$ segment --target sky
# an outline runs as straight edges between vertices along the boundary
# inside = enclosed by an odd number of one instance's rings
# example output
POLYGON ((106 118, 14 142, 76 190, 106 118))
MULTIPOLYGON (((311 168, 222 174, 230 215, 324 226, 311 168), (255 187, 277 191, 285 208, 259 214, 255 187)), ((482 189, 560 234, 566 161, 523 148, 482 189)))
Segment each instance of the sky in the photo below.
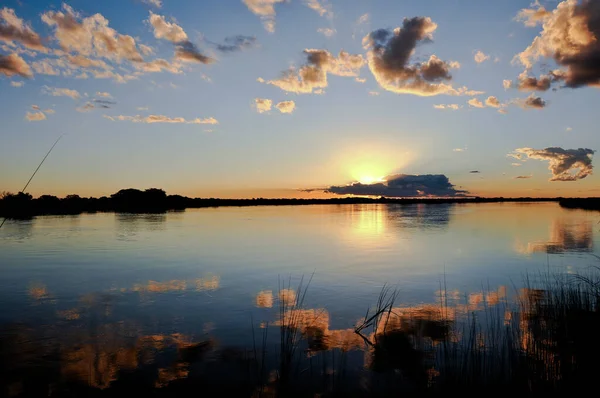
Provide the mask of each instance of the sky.
POLYGON ((593 172, 594 153, 600 146, 596 122, 600 83, 600 3, 591 1, 369 0, 162 0, 49 1, 6 0, 0 8, 0 191, 19 192, 55 140, 63 136, 26 191, 32 194, 103 196, 125 188, 161 188, 172 194, 205 197, 332 197, 344 195, 426 196, 599 196, 600 188, 593 172))

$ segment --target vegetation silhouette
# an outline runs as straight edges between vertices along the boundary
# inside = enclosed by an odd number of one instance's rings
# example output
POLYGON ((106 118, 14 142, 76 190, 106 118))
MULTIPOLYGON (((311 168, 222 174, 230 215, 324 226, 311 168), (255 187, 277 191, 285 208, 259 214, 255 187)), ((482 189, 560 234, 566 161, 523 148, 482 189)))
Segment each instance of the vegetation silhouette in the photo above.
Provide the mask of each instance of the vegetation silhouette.
POLYGON ((184 210, 190 208, 223 207, 228 206, 242 207, 247 206, 272 206, 364 204, 408 204, 425 203, 425 204, 523 202, 558 202, 566 207, 576 207, 582 203, 600 209, 600 199, 587 199, 543 198, 528 197, 512 198, 496 197, 492 198, 474 197, 412 197, 408 198, 370 197, 344 197, 324 199, 296 199, 292 198, 280 199, 255 198, 249 199, 191 198, 179 195, 168 195, 163 189, 151 188, 144 190, 130 188, 119 191, 107 197, 82 197, 74 194, 61 198, 51 195, 43 195, 35 199, 31 194, 22 192, 16 194, 5 192, 0 195, 0 217, 19 219, 25 219, 40 215, 74 215, 84 213, 107 212, 140 213, 160 213, 175 210, 184 210))

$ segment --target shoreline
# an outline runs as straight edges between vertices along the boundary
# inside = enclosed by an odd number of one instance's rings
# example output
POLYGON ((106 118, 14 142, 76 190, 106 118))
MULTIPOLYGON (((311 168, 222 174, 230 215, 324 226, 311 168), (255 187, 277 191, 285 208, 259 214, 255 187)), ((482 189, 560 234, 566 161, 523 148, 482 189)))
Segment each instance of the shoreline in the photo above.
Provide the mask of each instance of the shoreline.
POLYGON ((432 205, 449 204, 504 203, 535 203, 556 202, 565 208, 589 210, 600 210, 600 198, 571 198, 557 197, 553 198, 519 197, 515 198, 497 197, 488 198, 482 197, 390 198, 346 197, 323 199, 270 199, 262 198, 242 199, 192 198, 177 195, 168 195, 163 190, 152 188, 144 191, 133 189, 122 190, 108 197, 92 198, 84 198, 77 195, 70 195, 64 198, 48 195, 43 195, 35 199, 28 193, 6 194, 0 199, 0 217, 15 219, 29 218, 42 215, 74 215, 86 213, 108 212, 121 213, 164 213, 168 211, 180 211, 197 208, 270 206, 342 205, 369 204, 396 204, 401 205, 424 204, 432 205))

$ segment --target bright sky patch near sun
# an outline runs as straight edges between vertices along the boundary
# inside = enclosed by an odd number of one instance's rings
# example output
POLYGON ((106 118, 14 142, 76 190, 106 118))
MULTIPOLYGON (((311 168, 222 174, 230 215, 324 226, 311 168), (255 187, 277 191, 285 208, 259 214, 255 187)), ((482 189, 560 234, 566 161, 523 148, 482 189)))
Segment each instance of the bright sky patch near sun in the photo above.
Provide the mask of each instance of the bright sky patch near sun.
POLYGON ((294 191, 296 196, 358 194, 421 196, 597 196, 593 159, 600 142, 595 121, 600 89, 600 3, 591 0, 474 2, 457 5, 431 0, 417 2, 328 0, 234 0, 191 2, 163 0, 84 2, 24 1, 8 0, 0 8, 0 114, 4 127, 0 133, 0 190, 16 191, 58 135, 67 134, 31 186, 30 193, 105 195, 126 187, 161 187, 172 193, 200 196, 227 196, 227 191, 251 198, 266 192, 294 191))

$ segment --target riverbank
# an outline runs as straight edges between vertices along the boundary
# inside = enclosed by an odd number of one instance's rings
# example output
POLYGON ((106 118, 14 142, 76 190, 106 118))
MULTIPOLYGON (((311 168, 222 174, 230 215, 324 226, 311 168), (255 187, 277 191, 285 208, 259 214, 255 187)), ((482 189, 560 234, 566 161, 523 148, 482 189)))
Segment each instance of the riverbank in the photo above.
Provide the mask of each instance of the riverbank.
MULTIPOLYGON (((328 205, 361 204, 450 204, 518 202, 554 202, 571 204, 580 199, 550 198, 535 198, 529 197, 511 198, 497 197, 493 198, 473 197, 421 198, 391 198, 345 197, 325 199, 270 199, 262 198, 240 199, 200 198, 191 198, 179 195, 167 195, 165 191, 158 189, 148 189, 144 191, 133 189, 124 189, 108 197, 95 198, 91 197, 87 198, 76 195, 69 195, 63 198, 44 194, 36 199, 27 193, 7 194, 0 198, 0 217, 13 218, 28 218, 39 215, 73 215, 85 213, 104 212, 149 213, 160 213, 191 208, 224 207, 269 206, 328 205)), ((590 199, 588 203, 594 203, 600 210, 600 199, 590 199)))

